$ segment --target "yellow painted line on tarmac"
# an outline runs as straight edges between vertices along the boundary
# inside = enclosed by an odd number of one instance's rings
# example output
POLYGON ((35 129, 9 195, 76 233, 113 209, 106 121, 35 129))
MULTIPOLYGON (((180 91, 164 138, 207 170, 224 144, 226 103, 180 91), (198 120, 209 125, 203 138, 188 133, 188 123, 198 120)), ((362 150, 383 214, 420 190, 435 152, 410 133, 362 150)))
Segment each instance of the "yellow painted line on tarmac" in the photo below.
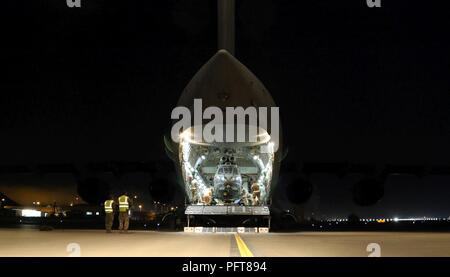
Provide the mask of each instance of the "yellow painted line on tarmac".
POLYGON ((241 257, 254 257, 252 252, 249 249, 245 243, 239 235, 239 234, 236 233, 235 236, 236 242, 238 246, 238 247, 241 257))

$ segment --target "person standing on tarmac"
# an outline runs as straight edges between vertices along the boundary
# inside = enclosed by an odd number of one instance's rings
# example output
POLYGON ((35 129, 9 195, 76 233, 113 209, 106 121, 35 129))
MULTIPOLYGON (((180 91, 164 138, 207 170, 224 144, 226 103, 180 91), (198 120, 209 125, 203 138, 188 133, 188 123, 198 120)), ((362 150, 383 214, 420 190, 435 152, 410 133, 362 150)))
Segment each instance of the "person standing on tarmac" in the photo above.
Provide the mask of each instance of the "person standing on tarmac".
POLYGON ((105 228, 107 233, 111 233, 112 231, 112 227, 114 220, 114 214, 115 202, 111 196, 104 202, 105 216, 105 228))
POLYGON ((128 231, 129 223, 129 213, 130 207, 132 204, 132 199, 127 196, 127 192, 118 197, 119 205, 119 228, 120 232, 126 232, 128 231))

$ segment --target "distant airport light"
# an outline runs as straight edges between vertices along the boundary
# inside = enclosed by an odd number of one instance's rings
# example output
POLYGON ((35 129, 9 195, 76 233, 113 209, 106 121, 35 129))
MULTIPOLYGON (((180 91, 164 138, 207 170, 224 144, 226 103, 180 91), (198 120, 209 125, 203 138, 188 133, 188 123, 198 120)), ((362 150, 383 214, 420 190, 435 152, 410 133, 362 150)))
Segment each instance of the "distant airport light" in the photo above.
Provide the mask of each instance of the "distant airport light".
POLYGON ((7 200, 4 198, 2 198, 1 201, 4 202, 7 200))
POLYGON ((398 222, 399 220, 400 219, 396 217, 395 219, 394 217, 394 222, 398 222))
POLYGON ((38 202, 36 202, 37 205, 41 205, 40 204, 39 200, 38 202))
POLYGON ((141 205, 138 206, 141 211, 143 207, 142 205, 141 205))
POLYGON ((134 199, 137 199, 139 197, 136 195, 135 194, 134 199))
POLYGON ((100 215, 100 213, 98 212, 96 212, 96 215, 100 215))
POLYGON ((88 212, 87 210, 86 215, 91 216, 93 213, 89 211, 88 212))
POLYGON ((41 213, 42 214, 40 211, 28 209, 23 209, 25 210, 21 210, 21 213, 22 217, 41 217, 41 213))

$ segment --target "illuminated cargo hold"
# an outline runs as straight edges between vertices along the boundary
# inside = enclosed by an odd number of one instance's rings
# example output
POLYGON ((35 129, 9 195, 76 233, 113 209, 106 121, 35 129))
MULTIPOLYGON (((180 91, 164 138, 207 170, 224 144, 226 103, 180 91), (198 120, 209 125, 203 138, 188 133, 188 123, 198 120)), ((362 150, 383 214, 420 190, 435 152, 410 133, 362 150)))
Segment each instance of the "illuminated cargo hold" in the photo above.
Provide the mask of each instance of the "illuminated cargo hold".
POLYGON ((179 152, 179 158, 183 181, 185 185, 186 194, 191 204, 206 205, 241 205, 250 206, 267 205, 270 194, 274 159, 273 143, 265 130, 259 128, 256 142, 243 142, 229 143, 225 142, 215 143, 209 143, 199 142, 194 139, 192 128, 188 128, 180 135, 179 152), (269 151, 261 151, 266 149, 269 151))

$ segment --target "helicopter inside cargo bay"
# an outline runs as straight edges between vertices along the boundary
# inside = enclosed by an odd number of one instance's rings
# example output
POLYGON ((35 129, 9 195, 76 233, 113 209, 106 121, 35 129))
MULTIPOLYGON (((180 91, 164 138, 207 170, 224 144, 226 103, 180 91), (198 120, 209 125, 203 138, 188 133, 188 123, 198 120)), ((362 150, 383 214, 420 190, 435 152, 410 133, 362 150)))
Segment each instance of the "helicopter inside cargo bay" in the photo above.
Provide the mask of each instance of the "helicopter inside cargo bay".
POLYGON ((272 179, 272 169, 274 158, 273 143, 265 130, 260 129, 257 142, 250 143, 246 142, 228 143, 224 142, 216 143, 207 143, 195 141, 189 127, 180 137, 179 151, 181 171, 187 194, 190 203, 196 205, 233 205, 256 206, 267 205, 270 192, 270 183, 272 179))

